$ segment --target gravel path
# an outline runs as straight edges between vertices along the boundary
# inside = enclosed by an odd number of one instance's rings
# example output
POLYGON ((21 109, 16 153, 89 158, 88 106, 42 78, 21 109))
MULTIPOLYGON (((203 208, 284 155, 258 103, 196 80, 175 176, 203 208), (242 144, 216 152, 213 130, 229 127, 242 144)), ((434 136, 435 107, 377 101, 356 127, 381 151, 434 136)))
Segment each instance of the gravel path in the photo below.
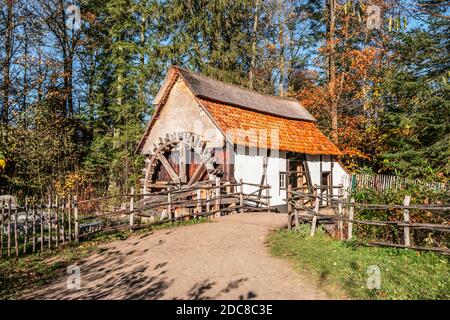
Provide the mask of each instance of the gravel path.
POLYGON ((269 254, 264 242, 269 231, 282 226, 286 221, 286 215, 265 213, 247 213, 221 217, 213 222, 161 230, 142 236, 136 235, 125 240, 112 242, 101 246, 101 251, 90 256, 79 264, 81 268, 81 290, 70 290, 66 288, 67 277, 63 277, 25 298, 46 299, 327 299, 326 294, 304 276, 294 271, 287 262, 273 257, 269 254))

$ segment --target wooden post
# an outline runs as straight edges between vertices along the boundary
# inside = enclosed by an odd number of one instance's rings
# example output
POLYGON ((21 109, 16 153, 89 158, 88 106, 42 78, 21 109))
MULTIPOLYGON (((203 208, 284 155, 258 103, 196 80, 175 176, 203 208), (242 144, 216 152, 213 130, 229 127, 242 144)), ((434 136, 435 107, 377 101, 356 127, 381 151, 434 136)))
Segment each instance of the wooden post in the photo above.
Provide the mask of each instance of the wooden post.
POLYGON ((17 257, 19 255, 18 238, 18 231, 17 227, 18 223, 18 205, 16 205, 14 221, 14 233, 15 249, 15 253, 17 257))
POLYGON ((271 208, 270 193, 270 186, 268 185, 266 185, 266 194, 267 200, 268 212, 271 212, 271 208))
POLYGON ((32 221, 32 252, 34 253, 36 250, 36 200, 33 196, 33 204, 32 221))
POLYGON ((40 239, 41 237, 40 247, 41 253, 44 249, 44 226, 43 203, 42 199, 41 198, 40 205, 40 239))
POLYGON ((8 219, 7 236, 7 254, 9 258, 10 256, 11 252, 11 198, 9 198, 8 205, 8 219))
POLYGON ((349 213, 348 230, 348 232, 347 239, 350 240, 352 239, 352 230, 353 224, 352 220, 354 219, 354 212, 355 206, 354 208, 355 199, 353 198, 351 198, 350 202, 349 213))
POLYGON ((314 236, 316 231, 316 227, 318 218, 319 210, 319 205, 320 201, 318 197, 318 192, 317 185, 314 185, 313 193, 315 197, 315 204, 314 211, 314 215, 312 219, 311 229, 310 232, 310 236, 314 236))
POLYGON ((0 258, 2 257, 3 253, 3 241, 4 227, 4 223, 5 205, 5 200, 2 200, 1 204, 2 208, 1 209, 0 226, 0 258))
MULTIPOLYGON (((292 213, 292 206, 290 202, 290 197, 292 189, 292 186, 289 182, 288 185, 286 195, 287 206, 288 216, 288 229, 290 230, 292 227, 291 223, 292 213)), ((287 177, 289 176, 287 173, 287 177)), ((288 178, 287 180, 289 180, 288 178)))
POLYGON ((338 223, 338 230, 340 239, 343 240, 344 238, 344 232, 343 227, 344 229, 343 216, 343 203, 342 205, 343 197, 343 188, 340 187, 338 190, 338 214, 339 218, 338 223))
MULTIPOLYGON (((217 188, 215 190, 216 202, 215 206, 215 210, 220 210, 221 201, 220 200, 221 190, 220 185, 220 179, 221 178, 217 177, 216 178, 215 184, 217 188)), ((221 212, 220 211, 215 214, 216 217, 220 217, 221 216, 221 212)))
POLYGON ((56 235, 56 239, 55 240, 57 249, 59 246, 59 219, 58 215, 59 205, 59 199, 57 194, 56 193, 55 200, 55 219, 56 235))
POLYGON ((66 239, 65 230, 65 222, 66 208, 67 204, 66 201, 66 197, 63 198, 62 209, 61 223, 62 227, 62 243, 64 244, 66 239))
POLYGON ((133 186, 131 189, 131 193, 129 205, 129 209, 130 213, 129 218, 130 231, 133 231, 134 221, 134 215, 135 217, 134 210, 134 198, 135 190, 133 186))
POLYGON ((72 240, 72 216, 71 218, 72 212, 72 198, 70 193, 68 196, 68 241, 71 242, 72 240))
MULTIPOLYGON (((206 211, 208 214, 211 210, 210 207, 211 209, 210 202, 210 190, 212 189, 207 188, 206 193, 206 211)), ((209 184, 206 186, 209 187, 209 184)))
POLYGON ((28 197, 26 197, 25 200, 25 217, 24 234, 24 238, 23 253, 26 254, 27 244, 28 240, 27 235, 28 237, 28 222, 29 218, 28 207, 28 197))
POLYGON ((73 207, 74 211, 74 234, 75 242, 78 243, 79 241, 79 231, 78 212, 78 207, 77 200, 78 198, 76 194, 74 197, 73 207))
POLYGON ((242 213, 244 212, 244 203, 243 199, 244 195, 243 185, 243 181, 244 180, 240 179, 239 192, 239 197, 240 205, 239 212, 242 213))
MULTIPOLYGON (((411 246, 410 231, 410 230, 409 226, 405 226, 404 229, 404 242, 405 246, 411 246)), ((405 224, 409 224, 410 222, 410 217, 408 208, 403 210, 404 222, 405 224)), ((406 195, 404 199, 404 204, 402 204, 406 207, 410 205, 410 196, 406 195)))
POLYGON ((202 201, 201 197, 202 193, 201 194, 201 189, 197 189, 196 193, 197 197, 197 207, 196 209, 197 213, 201 213, 202 211, 202 201))
POLYGON ((170 190, 169 188, 168 195, 168 204, 167 208, 168 218, 171 219, 172 219, 172 211, 171 194, 170 190))
POLYGON ((47 207, 48 216, 48 233, 49 237, 48 242, 48 248, 51 249, 52 235, 52 221, 51 221, 52 216, 51 211, 52 211, 52 207, 51 194, 49 197, 48 208, 47 207))

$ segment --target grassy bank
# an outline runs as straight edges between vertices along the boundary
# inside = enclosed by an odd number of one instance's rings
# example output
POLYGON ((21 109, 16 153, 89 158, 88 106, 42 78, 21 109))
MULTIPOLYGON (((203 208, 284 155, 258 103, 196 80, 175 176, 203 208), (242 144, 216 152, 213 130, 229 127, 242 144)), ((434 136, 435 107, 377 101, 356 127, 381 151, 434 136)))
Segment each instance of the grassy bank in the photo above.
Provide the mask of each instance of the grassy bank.
POLYGON ((82 260, 89 255, 99 250, 99 245, 116 240, 123 240, 134 234, 142 235, 157 229, 164 229, 206 222, 209 220, 201 218, 184 221, 179 221, 156 225, 150 229, 145 229, 132 233, 128 231, 94 235, 79 245, 71 244, 59 250, 48 250, 43 252, 17 258, 13 257, 9 258, 4 257, 0 258, 0 300, 5 299, 17 299, 23 291, 35 287, 41 286, 58 277, 66 274, 67 266, 73 264, 82 260))
POLYGON ((299 270, 313 274, 318 283, 329 292, 339 296, 339 290, 350 298, 361 299, 450 299, 450 272, 449 257, 432 253, 400 249, 376 248, 360 246, 354 242, 343 242, 331 239, 321 231, 313 238, 309 237, 309 228, 304 227, 298 232, 282 230, 272 234, 269 239, 271 250, 273 255, 291 260, 299 270), (367 284, 369 266, 377 266, 380 271, 381 289, 368 289, 367 284))

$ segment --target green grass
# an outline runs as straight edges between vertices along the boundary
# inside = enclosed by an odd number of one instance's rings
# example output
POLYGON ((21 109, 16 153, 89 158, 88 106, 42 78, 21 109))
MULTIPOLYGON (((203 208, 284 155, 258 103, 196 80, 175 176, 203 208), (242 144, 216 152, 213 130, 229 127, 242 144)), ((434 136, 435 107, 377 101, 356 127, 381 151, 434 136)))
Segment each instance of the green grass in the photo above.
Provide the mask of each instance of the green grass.
POLYGON ((207 222, 208 220, 203 218, 180 221, 170 222, 158 225, 151 228, 142 229, 133 233, 126 231, 107 233, 101 233, 94 235, 77 245, 73 244, 69 244, 65 247, 58 250, 47 250, 41 253, 32 254, 16 258, 14 257, 8 258, 4 256, 0 259, 0 300, 19 298, 22 292, 31 288, 36 288, 43 285, 60 276, 65 275, 67 266, 75 263, 100 250, 98 245, 117 240, 122 240, 126 239, 133 234, 145 234, 157 229, 164 229, 207 222))
POLYGON ((271 251, 273 255, 291 260, 300 272, 312 274, 321 287, 333 296, 338 297, 347 297, 357 299, 450 299, 450 274, 449 257, 428 252, 421 252, 405 249, 378 248, 361 246, 354 242, 343 242, 329 238, 321 229, 312 239, 309 235, 309 228, 303 226, 298 232, 285 230, 278 231, 270 235, 269 240, 271 251), (381 285, 380 289, 371 289, 367 288, 368 272, 368 267, 373 265, 379 266, 381 285))

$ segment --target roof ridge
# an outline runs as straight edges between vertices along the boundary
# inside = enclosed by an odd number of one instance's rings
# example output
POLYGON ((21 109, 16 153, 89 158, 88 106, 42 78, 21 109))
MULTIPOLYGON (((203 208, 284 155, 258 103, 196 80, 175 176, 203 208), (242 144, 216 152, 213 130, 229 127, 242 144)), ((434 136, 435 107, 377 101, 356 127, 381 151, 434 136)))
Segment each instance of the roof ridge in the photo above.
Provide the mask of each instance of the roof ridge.
POLYGON ((227 85, 235 87, 239 89, 248 91, 252 93, 258 94, 263 96, 286 101, 296 102, 301 103, 297 99, 289 97, 284 97, 278 96, 271 94, 262 93, 256 90, 257 89, 252 89, 244 86, 233 83, 231 83, 217 79, 212 77, 206 76, 203 74, 181 67, 177 65, 172 65, 171 68, 172 68, 193 74, 204 79, 216 81, 224 84, 227 85))

